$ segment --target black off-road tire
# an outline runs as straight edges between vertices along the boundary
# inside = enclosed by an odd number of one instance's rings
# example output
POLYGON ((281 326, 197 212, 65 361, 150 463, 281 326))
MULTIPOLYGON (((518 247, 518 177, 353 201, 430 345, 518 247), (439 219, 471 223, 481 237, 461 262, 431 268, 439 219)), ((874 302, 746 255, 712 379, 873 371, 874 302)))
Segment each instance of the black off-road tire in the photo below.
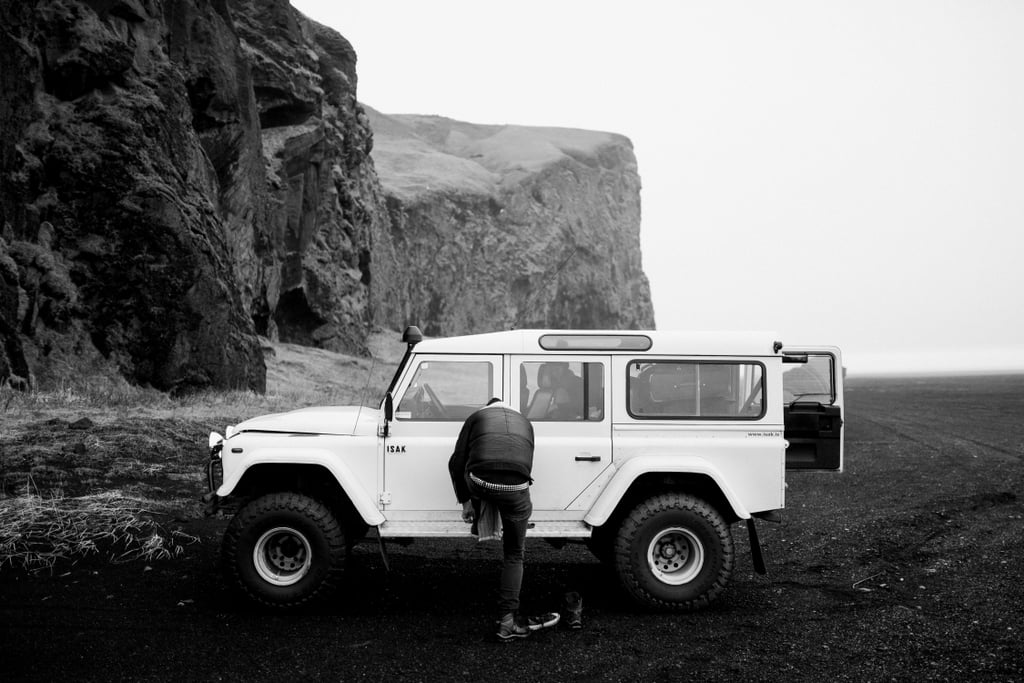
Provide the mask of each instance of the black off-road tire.
POLYGON ((345 535, 337 518, 328 506, 302 494, 286 492, 264 495, 245 504, 230 522, 223 540, 221 556, 225 578, 229 586, 262 605, 281 610, 291 609, 328 595, 338 585, 346 554, 345 535))
POLYGON ((641 503, 623 520, 615 543, 615 563, 620 582, 628 595, 643 606, 668 611, 688 611, 709 605, 727 585, 733 569, 735 554, 730 527, 716 509, 701 499, 685 494, 660 494, 641 503))

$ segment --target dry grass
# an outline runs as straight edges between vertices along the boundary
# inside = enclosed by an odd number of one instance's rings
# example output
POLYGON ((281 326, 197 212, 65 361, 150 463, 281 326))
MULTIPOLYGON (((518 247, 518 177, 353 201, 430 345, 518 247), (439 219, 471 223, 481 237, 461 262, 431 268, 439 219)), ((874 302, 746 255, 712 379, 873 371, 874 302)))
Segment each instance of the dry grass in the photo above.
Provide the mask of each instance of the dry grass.
POLYGON ((57 495, 45 497, 34 491, 19 496, 0 498, 0 569, 9 566, 30 570, 53 569, 57 564, 94 554, 105 553, 111 562, 148 561, 170 558, 182 554, 184 545, 199 541, 194 537, 175 529, 167 529, 153 518, 157 503, 127 496, 117 490, 73 498, 57 495))

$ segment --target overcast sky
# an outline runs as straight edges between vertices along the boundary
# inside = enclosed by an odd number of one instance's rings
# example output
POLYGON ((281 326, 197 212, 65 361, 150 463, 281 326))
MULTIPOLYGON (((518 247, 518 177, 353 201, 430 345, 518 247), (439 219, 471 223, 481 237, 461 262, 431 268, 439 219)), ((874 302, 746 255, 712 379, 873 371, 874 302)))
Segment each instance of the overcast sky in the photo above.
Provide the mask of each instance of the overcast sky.
POLYGON ((788 343, 841 345, 850 372, 1024 366, 1024 2, 1017 0, 686 1, 524 0, 291 0, 302 13, 341 32, 358 52, 358 100, 386 113, 436 114, 474 123, 558 126, 617 132, 632 139, 643 184, 641 241, 659 329, 768 329, 788 343))

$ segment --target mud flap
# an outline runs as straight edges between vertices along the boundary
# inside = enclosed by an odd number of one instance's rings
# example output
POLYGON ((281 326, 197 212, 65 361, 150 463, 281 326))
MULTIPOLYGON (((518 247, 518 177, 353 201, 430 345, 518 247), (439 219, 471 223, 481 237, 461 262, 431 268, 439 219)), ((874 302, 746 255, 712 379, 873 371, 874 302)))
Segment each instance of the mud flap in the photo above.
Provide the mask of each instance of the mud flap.
POLYGON ((390 573, 390 568, 389 557, 385 546, 383 537, 379 534, 379 527, 378 530, 377 537, 379 549, 384 566, 385 572, 390 573))
POLYGON ((766 566, 756 529, 754 518, 750 518, 746 520, 751 549, 751 554, 753 566, 757 573, 763 575, 767 574, 766 566))

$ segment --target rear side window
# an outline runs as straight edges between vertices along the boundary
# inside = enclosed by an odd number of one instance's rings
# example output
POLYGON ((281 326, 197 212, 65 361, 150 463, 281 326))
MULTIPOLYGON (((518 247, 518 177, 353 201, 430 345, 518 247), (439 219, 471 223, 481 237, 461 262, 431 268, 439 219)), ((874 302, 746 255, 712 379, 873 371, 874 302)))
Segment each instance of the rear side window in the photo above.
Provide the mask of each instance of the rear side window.
POLYGON ((602 421, 605 415, 604 396, 604 367, 601 363, 581 362, 524 362, 521 367, 520 387, 521 403, 520 410, 532 421, 602 421))
POLYGON ((740 362, 724 362, 646 360, 629 362, 627 381, 628 385, 627 408, 631 416, 642 419, 759 419, 764 413, 764 366, 758 363, 740 362))

